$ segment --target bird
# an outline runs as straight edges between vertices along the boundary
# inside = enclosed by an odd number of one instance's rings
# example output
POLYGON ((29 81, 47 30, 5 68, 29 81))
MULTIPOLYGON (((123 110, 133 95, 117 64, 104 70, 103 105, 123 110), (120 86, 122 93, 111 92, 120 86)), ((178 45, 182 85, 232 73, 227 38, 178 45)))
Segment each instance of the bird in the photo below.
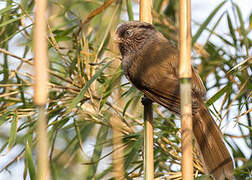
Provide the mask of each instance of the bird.
MULTIPOLYGON (((179 52, 178 48, 159 32, 152 24, 139 21, 130 21, 117 26, 113 39, 119 49, 121 55, 123 72, 127 79, 149 99, 165 107, 172 113, 180 117, 180 97, 179 74, 179 52)), ((192 86, 192 109, 193 133, 198 145, 201 156, 206 172, 217 180, 223 180, 232 176, 233 176, 234 168, 232 159, 223 141, 223 138, 221 132, 207 108, 205 104, 205 99, 206 89, 198 73, 192 66, 192 76, 191 80, 192 86)))

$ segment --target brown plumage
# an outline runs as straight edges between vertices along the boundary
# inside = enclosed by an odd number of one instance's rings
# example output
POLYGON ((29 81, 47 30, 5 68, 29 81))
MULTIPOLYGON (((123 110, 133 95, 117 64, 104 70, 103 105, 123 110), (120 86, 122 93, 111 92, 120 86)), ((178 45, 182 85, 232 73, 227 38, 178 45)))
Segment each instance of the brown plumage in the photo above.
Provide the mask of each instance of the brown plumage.
MULTIPOLYGON (((118 44, 122 57, 122 61, 124 72, 127 78, 131 83, 145 94, 151 100, 158 103, 177 115, 180 116, 180 106, 178 64, 179 63, 178 50, 153 26, 147 23, 135 21, 131 21, 118 26, 115 35, 115 40, 118 44)), ((222 139, 222 136, 215 122, 204 104, 205 88, 199 76, 192 67, 192 99, 193 121, 193 131, 200 148, 206 170, 218 180, 222 180, 226 177, 230 177, 233 172, 233 166, 231 157, 222 139)))

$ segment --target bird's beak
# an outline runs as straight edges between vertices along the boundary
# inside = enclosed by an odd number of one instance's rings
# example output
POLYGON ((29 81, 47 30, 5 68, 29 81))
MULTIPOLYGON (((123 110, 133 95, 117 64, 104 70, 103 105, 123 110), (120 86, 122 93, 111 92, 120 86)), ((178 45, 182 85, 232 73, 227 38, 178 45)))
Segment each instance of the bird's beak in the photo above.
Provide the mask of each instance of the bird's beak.
POLYGON ((120 37, 119 37, 117 33, 114 33, 113 40, 114 43, 121 43, 122 41, 120 37))

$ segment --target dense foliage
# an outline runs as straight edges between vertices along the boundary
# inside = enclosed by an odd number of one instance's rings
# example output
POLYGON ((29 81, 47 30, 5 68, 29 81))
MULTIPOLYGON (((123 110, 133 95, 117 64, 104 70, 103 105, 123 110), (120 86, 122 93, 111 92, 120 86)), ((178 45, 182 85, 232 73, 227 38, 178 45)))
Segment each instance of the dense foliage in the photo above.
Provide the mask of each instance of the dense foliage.
MULTIPOLYGON (((118 51, 111 40, 116 26, 121 22, 135 19, 138 15, 136 11, 137 1, 102 0, 48 0, 48 47, 50 63, 50 90, 48 108, 48 130, 50 146, 49 155, 52 179, 107 179, 114 177, 113 170, 113 164, 119 164, 127 179, 132 179, 136 177, 143 177, 143 109, 140 102, 142 94, 128 83, 123 75, 118 51)), ((224 134, 225 140, 233 156, 236 167, 235 174, 236 179, 248 179, 252 177, 252 155, 250 151, 252 147, 252 120, 251 115, 252 105, 251 100, 252 78, 251 36, 252 24, 252 10, 249 18, 244 18, 241 10, 232 0, 228 0, 220 3, 202 23, 193 22, 193 26, 196 31, 193 35, 193 59, 207 88, 210 99, 206 102, 217 122, 224 132, 228 125, 229 132, 224 134), (226 34, 220 34, 215 30, 221 25, 227 29, 226 34), (207 38, 204 42, 198 40, 203 36, 207 38), (233 134, 231 128, 237 129, 233 134), (220 23, 226 21, 226 26, 220 23)), ((32 44, 34 16, 34 0, 22 0, 18 1, 6 0, 0 2, 0 136, 0 173, 15 173, 12 169, 21 161, 23 165, 23 178, 35 179, 36 173, 36 134, 35 129, 37 117, 37 111, 33 101, 33 66, 34 62, 32 44), (2 157, 6 157, 7 161, 1 161, 2 157)), ((181 179, 180 162, 181 157, 179 123, 179 119, 158 105, 154 103, 154 132, 155 177, 168 177, 172 179, 181 179)), ((177 44, 178 34, 178 1, 155 0, 153 7, 153 24, 168 38, 177 44)), ((205 173, 196 151, 194 152, 195 178, 205 173)))

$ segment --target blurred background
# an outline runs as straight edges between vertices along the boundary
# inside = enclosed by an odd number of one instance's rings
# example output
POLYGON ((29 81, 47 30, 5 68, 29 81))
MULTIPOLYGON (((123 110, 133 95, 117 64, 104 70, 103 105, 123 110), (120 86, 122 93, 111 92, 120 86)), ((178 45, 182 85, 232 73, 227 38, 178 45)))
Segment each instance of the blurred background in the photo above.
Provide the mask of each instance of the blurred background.
MULTIPOLYGON (((131 20, 139 20, 139 1, 129 0, 48 0, 48 47, 50 83, 49 103, 47 104, 48 114, 48 131, 50 146, 49 152, 50 168, 52 179, 110 179, 116 177, 123 176, 127 179, 143 179, 143 108, 141 104, 142 94, 128 83, 123 75, 119 52, 112 40, 113 34, 118 24, 131 20)), ((250 0, 230 0, 222 1, 214 0, 208 1, 192 0, 192 37, 193 49, 192 56, 194 65, 197 69, 207 89, 207 99, 206 103, 222 132, 227 146, 234 159, 234 163, 236 167, 234 179, 251 179, 252 161, 252 121, 251 117, 252 105, 251 95, 252 83, 252 55, 252 8, 250 0)), ((1 0, 0 6, 0 179, 35 179, 36 173, 36 136, 35 129, 37 117, 37 111, 33 102, 33 42, 34 0, 1 0)), ((154 104, 154 141, 155 175, 156 179, 181 179, 180 120, 158 104, 154 104)), ((154 0, 153 5, 153 23, 157 29, 177 45, 179 27, 178 22, 178 0, 154 0)), ((195 178, 206 177, 196 149, 194 159, 194 168, 195 178)))

